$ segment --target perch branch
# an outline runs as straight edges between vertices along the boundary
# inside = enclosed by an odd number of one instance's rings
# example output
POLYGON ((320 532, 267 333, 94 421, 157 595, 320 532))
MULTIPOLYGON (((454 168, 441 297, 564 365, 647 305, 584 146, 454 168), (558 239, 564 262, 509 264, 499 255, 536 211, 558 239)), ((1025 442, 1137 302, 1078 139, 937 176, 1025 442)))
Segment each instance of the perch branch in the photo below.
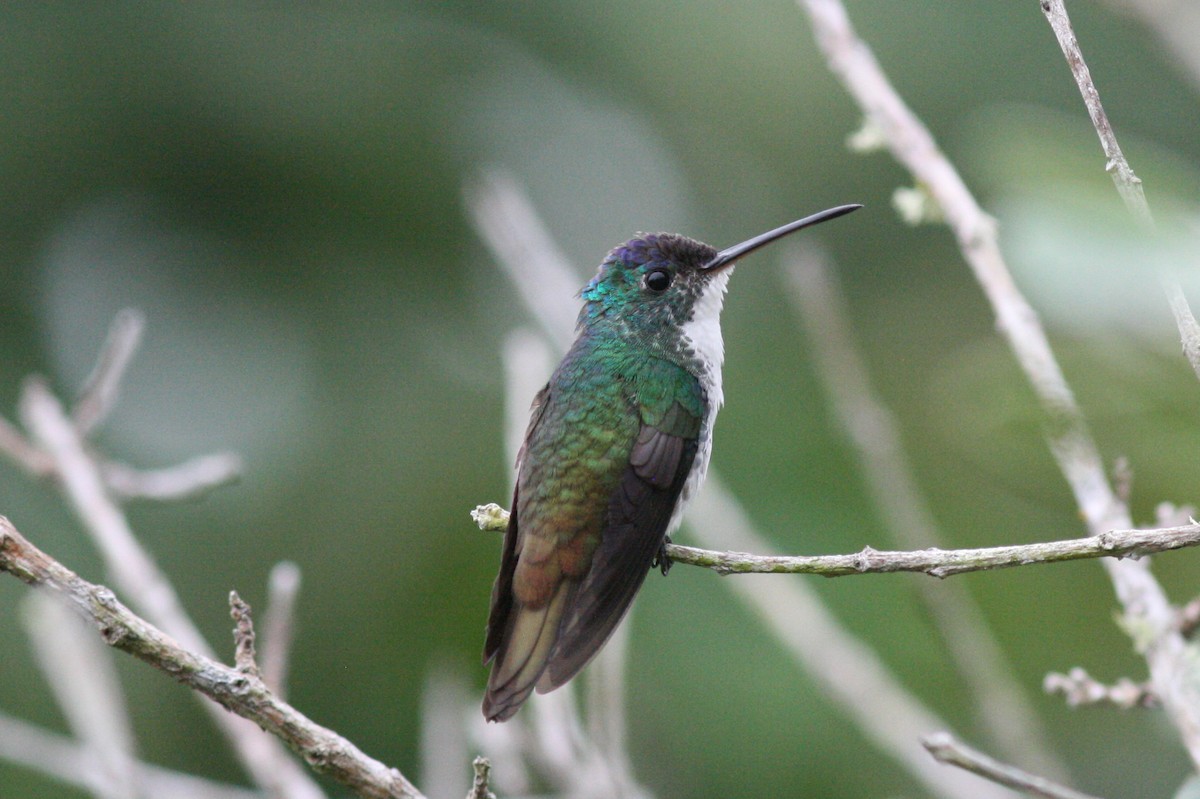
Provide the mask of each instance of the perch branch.
MULTIPOLYGON (((790 657, 877 747, 919 781, 930 796, 952 799, 971 794, 977 799, 1000 799, 1000 790, 967 786, 974 781, 967 775, 946 771, 924 757, 914 742, 921 733, 948 726, 899 683, 871 647, 845 629, 807 581, 734 580, 726 584, 764 626, 790 657)), ((474 186, 468 201, 477 227, 516 285, 546 284, 546 269, 560 273, 554 284, 573 286, 561 295, 566 298, 580 281, 565 264, 556 259, 538 263, 536 271, 494 240, 496 227, 528 244, 544 240, 547 236, 526 195, 510 182, 489 174, 474 186)), ((766 552, 771 545, 751 524, 747 514, 711 468, 706 485, 689 509, 688 524, 693 536, 708 546, 766 552)), ((558 330, 554 342, 563 352, 569 344, 569 325, 555 324, 550 303, 522 293, 527 306, 548 331, 558 330)))
MULTIPOLYGON (((771 573, 811 574, 829 577, 874 573, 917 572, 940 578, 969 572, 1103 557, 1134 558, 1200 544, 1200 523, 1176 527, 1147 530, 1115 530, 1088 537, 1022 545, 948 550, 882 551, 867 547, 854 554, 811 556, 778 556, 716 551, 668 543, 666 551, 673 562, 708 568, 720 574, 771 573)), ((482 531, 503 532, 507 524, 508 512, 493 503, 478 507, 470 514, 482 531)))
POLYGON ((293 707, 277 699, 259 678, 183 648, 177 641, 125 607, 109 589, 84 580, 26 540, 6 518, 0 516, 0 569, 31 585, 41 586, 59 595, 96 627, 106 644, 137 657, 282 740, 317 771, 328 775, 361 796, 371 799, 416 799, 423 795, 397 770, 369 757, 342 736, 311 721, 293 707))
POLYGON ((1073 790, 996 760, 959 742, 949 734, 943 732, 929 735, 922 739, 922 744, 936 760, 944 764, 956 766, 990 781, 1028 794, 1046 799, 1096 799, 1096 797, 1073 790))

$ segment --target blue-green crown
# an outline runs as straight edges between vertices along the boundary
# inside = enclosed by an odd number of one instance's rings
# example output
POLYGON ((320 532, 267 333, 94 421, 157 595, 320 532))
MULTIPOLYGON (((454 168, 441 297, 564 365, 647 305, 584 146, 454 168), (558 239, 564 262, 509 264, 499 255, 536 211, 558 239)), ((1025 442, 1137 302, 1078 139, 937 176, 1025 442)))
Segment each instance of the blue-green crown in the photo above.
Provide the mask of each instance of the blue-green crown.
POLYGON ((609 335, 639 340, 654 350, 676 351, 679 347, 677 329, 691 318, 693 305, 713 277, 700 269, 713 259, 717 252, 713 247, 685 236, 671 233, 640 234, 612 250, 601 264, 596 274, 580 293, 585 303, 579 318, 579 326, 609 335), (657 292, 647 277, 665 271, 670 277, 669 288, 657 292))

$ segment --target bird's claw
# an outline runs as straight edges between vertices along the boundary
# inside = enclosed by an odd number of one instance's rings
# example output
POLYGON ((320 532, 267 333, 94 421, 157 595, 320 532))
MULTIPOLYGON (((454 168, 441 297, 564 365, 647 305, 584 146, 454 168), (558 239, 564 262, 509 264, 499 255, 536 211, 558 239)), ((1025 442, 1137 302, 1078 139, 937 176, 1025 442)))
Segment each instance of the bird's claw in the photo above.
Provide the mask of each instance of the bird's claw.
POLYGON ((663 576, 667 575, 674 562, 667 553, 667 545, 671 543, 670 537, 666 536, 651 564, 651 568, 659 568, 663 576))

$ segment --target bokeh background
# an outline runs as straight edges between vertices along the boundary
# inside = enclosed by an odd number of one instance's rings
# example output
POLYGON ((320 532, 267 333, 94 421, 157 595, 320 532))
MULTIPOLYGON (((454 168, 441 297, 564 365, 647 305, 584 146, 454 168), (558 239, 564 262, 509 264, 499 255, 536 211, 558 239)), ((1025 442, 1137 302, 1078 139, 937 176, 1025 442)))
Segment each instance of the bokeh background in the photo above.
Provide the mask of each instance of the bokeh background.
MULTIPOLYGON (((504 450, 503 336, 531 320, 467 218, 462 188, 486 169, 502 168, 521 182, 583 282, 608 249, 640 230, 674 230, 723 246, 829 205, 862 201, 865 211, 807 233, 832 253, 875 386, 897 416, 920 483, 951 546, 980 546, 1071 537, 1083 527, 1042 440, 1034 401, 945 227, 904 225, 890 203, 907 176, 884 154, 852 154, 844 143, 861 118, 822 64, 803 15, 791 4, 628 2, 4 5, 0 24, 0 411, 11 420, 23 376, 42 372, 68 397, 83 381, 113 314, 132 305, 148 317, 145 343, 99 442, 113 456, 149 468, 228 448, 248 463, 243 481, 194 504, 130 506, 131 521, 215 646, 229 651, 228 590, 260 603, 270 565, 289 558, 304 570, 290 697, 300 709, 418 781, 422 691, 436 673, 482 688, 479 648, 500 542, 476 530, 466 514, 476 503, 505 500, 511 465, 504 450)), ((1152 274, 1156 263, 1195 268, 1195 244, 1173 234, 1151 245, 1133 236, 1065 63, 1036 3, 851 2, 848 9, 893 80, 997 219, 1014 269, 1044 321, 1106 457, 1131 459, 1135 518, 1149 522, 1159 501, 1196 501, 1197 387, 1152 274)), ((679 566, 667 580, 650 579, 633 612, 628 703, 634 771, 658 796, 921 796, 920 788, 862 737, 712 574, 679 566)), ((780 253, 765 251, 738 269, 725 309, 726 399, 712 461, 780 551, 815 554, 891 545, 867 498, 850 449, 829 411, 781 277, 780 253)), ((1173 731, 1154 713, 1072 709, 1039 691, 1043 674, 1081 664, 1100 679, 1141 678, 1145 667, 1115 623, 1111 587, 1094 562, 966 576, 1079 788, 1114 796, 1169 796, 1189 771, 1173 731)), ((1138 19, 1091 2, 1070 10, 1112 121, 1160 216, 1194 214, 1200 175, 1198 86, 1138 19)), ((822 581, 814 585, 848 628, 874 646, 900 679, 972 741, 987 743, 909 575, 822 581)), ((143 758, 233 783, 245 779, 187 690, 129 658, 119 658, 143 758)), ((107 579, 97 556, 55 491, 0 461, 0 510, 36 543, 94 581, 107 579)), ((66 729, 25 642, 18 612, 26 587, 0 579, 0 710, 53 729, 66 729)), ((3 799, 82 795, 22 768, 0 763, 3 799)), ((1160 556, 1154 567, 1177 602, 1197 594, 1198 554, 1160 556)))

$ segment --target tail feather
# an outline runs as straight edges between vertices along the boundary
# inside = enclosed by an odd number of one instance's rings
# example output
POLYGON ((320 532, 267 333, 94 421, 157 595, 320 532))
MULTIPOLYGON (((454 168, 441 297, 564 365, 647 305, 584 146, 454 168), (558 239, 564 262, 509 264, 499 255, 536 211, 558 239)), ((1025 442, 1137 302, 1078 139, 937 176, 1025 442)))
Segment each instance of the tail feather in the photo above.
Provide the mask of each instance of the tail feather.
POLYGON ((491 721, 504 721, 511 717, 532 692, 546 668, 550 655, 558 638, 558 632, 564 611, 574 590, 574 583, 564 580, 558 587, 553 597, 540 608, 515 607, 510 615, 508 628, 493 663, 483 704, 484 717, 491 721))

